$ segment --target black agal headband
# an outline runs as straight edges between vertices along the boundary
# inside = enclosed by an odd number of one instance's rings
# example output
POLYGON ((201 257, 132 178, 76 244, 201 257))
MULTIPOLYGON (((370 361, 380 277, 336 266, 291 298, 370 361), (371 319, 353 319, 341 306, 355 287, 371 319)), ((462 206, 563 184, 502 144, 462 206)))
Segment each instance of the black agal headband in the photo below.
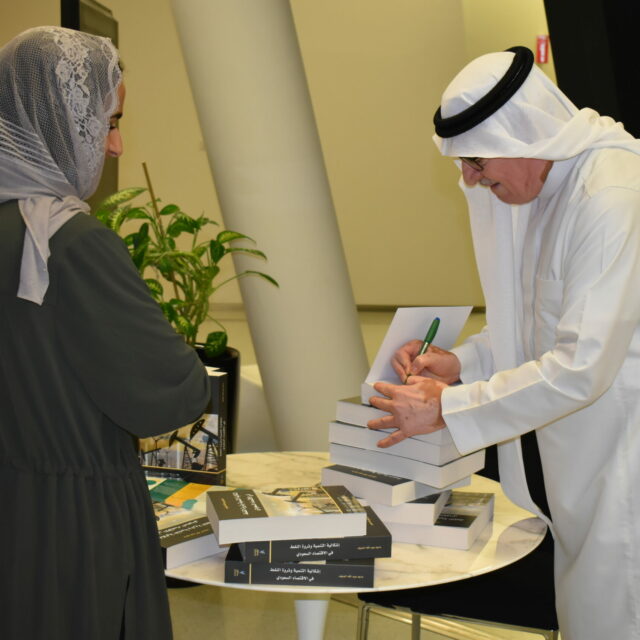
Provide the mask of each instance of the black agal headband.
POLYGON ((505 74, 493 88, 477 102, 461 112, 448 118, 442 118, 440 106, 436 111, 433 121, 435 125, 436 134, 443 138, 449 138, 464 133, 479 124, 494 113, 510 99, 525 81, 533 65, 533 53, 527 47, 517 46, 506 50, 515 54, 513 61, 505 74))

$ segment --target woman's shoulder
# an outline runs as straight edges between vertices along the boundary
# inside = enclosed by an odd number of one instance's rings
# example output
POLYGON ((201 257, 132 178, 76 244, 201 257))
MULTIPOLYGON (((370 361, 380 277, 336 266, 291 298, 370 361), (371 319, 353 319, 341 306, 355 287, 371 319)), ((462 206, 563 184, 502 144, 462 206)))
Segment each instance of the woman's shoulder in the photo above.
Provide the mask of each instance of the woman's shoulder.
POLYGON ((83 246, 88 249, 100 247, 118 253, 127 253, 123 240, 113 231, 109 229, 94 216, 79 212, 60 227, 50 240, 51 257, 55 259, 64 256, 71 247, 83 246))
POLYGON ((62 225, 52 238, 52 241, 67 243, 87 234, 98 234, 105 237, 114 236, 116 239, 118 236, 95 217, 85 213, 79 212, 62 225))

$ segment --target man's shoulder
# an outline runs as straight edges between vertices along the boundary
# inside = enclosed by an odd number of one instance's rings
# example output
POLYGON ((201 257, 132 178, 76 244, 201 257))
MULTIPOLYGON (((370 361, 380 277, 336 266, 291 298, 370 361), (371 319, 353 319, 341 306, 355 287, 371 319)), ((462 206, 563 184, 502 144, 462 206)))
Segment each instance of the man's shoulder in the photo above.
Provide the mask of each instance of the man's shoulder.
POLYGON ((640 154, 621 148, 605 148, 591 151, 586 158, 580 170, 587 195, 592 197, 606 189, 614 189, 618 188, 640 193, 640 154))

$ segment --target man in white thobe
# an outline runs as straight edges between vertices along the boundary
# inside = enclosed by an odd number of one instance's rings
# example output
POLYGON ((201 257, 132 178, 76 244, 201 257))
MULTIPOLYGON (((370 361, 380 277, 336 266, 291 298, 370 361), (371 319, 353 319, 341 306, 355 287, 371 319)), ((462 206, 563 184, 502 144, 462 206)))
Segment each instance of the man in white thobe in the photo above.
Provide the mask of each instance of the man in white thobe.
POLYGON ((481 56, 462 70, 445 90, 436 118, 436 143, 443 155, 455 157, 462 171, 461 187, 468 201, 475 252, 487 307, 487 328, 450 353, 434 348, 416 358, 420 343, 412 340, 393 357, 398 374, 412 373, 406 385, 376 384, 380 396, 370 402, 391 414, 368 425, 373 428, 398 428, 379 445, 390 446, 408 436, 448 427, 461 455, 497 443, 502 488, 513 501, 544 518, 529 496, 523 469, 519 435, 536 430, 555 539, 555 571, 557 611, 563 640, 640 640, 640 144, 618 124, 588 108, 579 110, 534 65, 529 51, 518 46, 510 51, 481 56))

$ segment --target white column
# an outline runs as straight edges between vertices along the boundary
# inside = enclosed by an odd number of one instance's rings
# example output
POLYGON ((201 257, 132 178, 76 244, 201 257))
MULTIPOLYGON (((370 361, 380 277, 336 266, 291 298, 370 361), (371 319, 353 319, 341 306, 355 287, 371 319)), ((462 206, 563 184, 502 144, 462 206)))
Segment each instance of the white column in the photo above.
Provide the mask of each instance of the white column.
POLYGON ((259 278, 242 278, 240 286, 279 448, 291 450, 324 450, 327 446, 327 422, 333 418, 337 399, 357 395, 368 369, 365 352, 293 20, 288 0, 172 0, 173 10, 225 225, 253 237, 269 258, 266 265, 234 255, 236 268, 263 269, 279 281, 279 290, 259 278))

